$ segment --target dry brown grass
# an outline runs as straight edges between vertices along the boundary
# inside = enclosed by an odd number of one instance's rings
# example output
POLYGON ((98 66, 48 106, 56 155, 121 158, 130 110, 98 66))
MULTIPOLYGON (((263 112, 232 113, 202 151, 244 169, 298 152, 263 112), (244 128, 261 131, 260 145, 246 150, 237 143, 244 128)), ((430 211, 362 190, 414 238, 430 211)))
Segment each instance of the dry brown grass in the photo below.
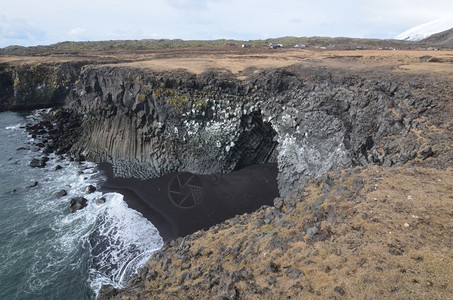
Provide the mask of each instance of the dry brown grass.
MULTIPOLYGON (((314 180, 305 188, 305 195, 293 210, 285 212, 282 218, 264 226, 256 223, 274 207, 238 218, 239 222, 231 226, 231 221, 227 221, 225 227, 215 227, 205 232, 199 232, 179 245, 167 249, 167 254, 178 248, 187 247, 187 255, 179 255, 177 250, 172 257, 172 262, 167 271, 162 270, 162 260, 151 260, 147 267, 159 274, 156 279, 145 281, 144 289, 139 289, 141 298, 165 298, 176 299, 189 296, 195 299, 211 299, 215 296, 224 295, 228 286, 234 286, 241 299, 307 299, 453 299, 453 195, 453 169, 443 171, 424 168, 393 168, 371 167, 352 170, 344 170, 329 192, 324 191, 322 182, 314 180), (181 283, 180 276, 199 267, 204 275, 181 283), (245 271, 252 275, 252 280, 231 281, 231 273, 245 271), (285 272, 290 268, 297 268, 305 274, 300 278, 290 278, 285 272), (218 284, 210 287, 204 276, 209 273, 218 275, 218 284), (319 233, 311 238, 306 233, 306 228, 318 224, 319 233), (269 273, 265 266, 270 262, 277 264, 280 269, 275 273, 269 273), (241 245, 238 256, 224 250, 233 249, 241 245), (253 285, 266 290, 262 294, 251 288, 253 285), (212 271, 219 265, 223 266, 223 272, 212 271), (321 214, 314 213, 318 204, 321 214), (358 181, 363 183, 358 190, 356 185, 358 181), (319 206, 319 197, 326 197, 319 206), (268 283, 272 276, 275 283, 268 283)), ((125 299, 136 294, 133 285, 117 297, 125 299)))
POLYGON ((365 70, 380 67, 394 68, 393 72, 420 73, 428 73, 441 74, 445 76, 453 76, 453 65, 452 61, 453 51, 419 51, 397 50, 393 51, 373 50, 349 51, 317 50, 305 50, 289 48, 274 50, 266 48, 204 48, 173 49, 166 49, 139 51, 95 52, 84 51, 76 55, 55 55, 30 57, 0 56, 0 63, 8 63, 13 65, 62 62, 69 61, 94 61, 105 64, 112 63, 118 66, 150 69, 158 71, 166 70, 184 69, 195 74, 199 74, 211 69, 220 69, 227 70, 240 77, 245 78, 241 73, 251 68, 255 69, 279 68, 297 64, 304 66, 311 66, 345 68, 352 70, 365 70), (425 57, 431 57, 435 61, 431 61, 425 57))

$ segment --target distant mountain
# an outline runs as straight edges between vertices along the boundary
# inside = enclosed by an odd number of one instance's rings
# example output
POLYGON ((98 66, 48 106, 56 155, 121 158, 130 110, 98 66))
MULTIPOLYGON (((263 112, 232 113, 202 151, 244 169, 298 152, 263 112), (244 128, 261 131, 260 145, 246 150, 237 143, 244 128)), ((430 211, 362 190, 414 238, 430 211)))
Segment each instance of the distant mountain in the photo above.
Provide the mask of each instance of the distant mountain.
POLYGON ((420 41, 420 44, 439 47, 453 48, 453 28, 450 29, 439 33, 437 33, 432 35, 427 38, 420 41))
POLYGON ((444 17, 412 28, 406 31, 395 37, 395 39, 402 40, 413 41, 417 41, 422 40, 434 34, 453 28, 453 15, 444 17))

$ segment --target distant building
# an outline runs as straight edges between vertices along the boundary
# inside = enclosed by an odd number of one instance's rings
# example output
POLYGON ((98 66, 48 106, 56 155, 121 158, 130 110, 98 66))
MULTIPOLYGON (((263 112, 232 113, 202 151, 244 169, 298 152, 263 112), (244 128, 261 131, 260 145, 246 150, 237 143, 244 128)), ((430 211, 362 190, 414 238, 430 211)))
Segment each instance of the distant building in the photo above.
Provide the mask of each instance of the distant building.
POLYGON ((293 47, 296 48, 305 48, 308 47, 304 44, 297 44, 293 47))
POLYGON ((243 48, 247 48, 252 46, 251 45, 246 43, 244 43, 240 46, 243 48))
POLYGON ((282 48, 283 46, 282 44, 272 43, 270 43, 269 46, 272 50, 273 49, 282 48))

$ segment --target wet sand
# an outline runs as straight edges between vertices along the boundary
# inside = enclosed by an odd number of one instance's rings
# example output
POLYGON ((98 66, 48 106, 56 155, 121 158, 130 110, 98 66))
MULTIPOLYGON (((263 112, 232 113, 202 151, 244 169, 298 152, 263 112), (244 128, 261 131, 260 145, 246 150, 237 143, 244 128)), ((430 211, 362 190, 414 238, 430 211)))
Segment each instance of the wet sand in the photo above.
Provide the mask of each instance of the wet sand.
POLYGON ((118 192, 124 195, 124 199, 129 206, 141 213, 156 226, 164 240, 171 240, 194 232, 201 229, 206 229, 238 214, 249 213, 254 211, 263 205, 272 205, 274 198, 279 196, 276 177, 278 173, 277 164, 267 164, 250 166, 228 174, 198 175, 187 173, 173 173, 157 178, 145 180, 130 178, 116 178, 112 176, 112 168, 110 164, 103 163, 98 166, 107 179, 100 188, 102 192, 118 192))

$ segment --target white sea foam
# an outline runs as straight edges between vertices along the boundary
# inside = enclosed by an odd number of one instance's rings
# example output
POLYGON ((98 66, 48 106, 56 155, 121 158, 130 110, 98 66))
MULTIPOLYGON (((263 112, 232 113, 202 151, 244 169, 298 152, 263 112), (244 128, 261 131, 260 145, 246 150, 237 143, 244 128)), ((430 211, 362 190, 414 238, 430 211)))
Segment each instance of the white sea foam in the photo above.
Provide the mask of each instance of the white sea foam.
MULTIPOLYGON (((63 233, 57 241, 61 251, 70 251, 80 243, 85 250, 89 252, 89 284, 97 294, 102 284, 110 284, 116 287, 122 287, 127 279, 146 263, 153 253, 162 247, 163 241, 154 225, 136 211, 128 207, 121 194, 117 193, 110 193, 104 194, 96 192, 91 194, 83 196, 89 200, 86 208, 71 214, 67 214, 62 218, 54 223, 54 229, 63 233), (101 197, 105 198, 105 203, 99 204, 95 201, 101 197)), ((66 178, 60 178, 62 185, 68 184, 72 187, 67 196, 62 199, 66 204, 71 197, 78 196, 87 184, 97 185, 91 178, 97 173, 92 169, 85 169, 82 174, 76 177, 70 175, 66 178)))
MULTIPOLYGON (((75 272, 82 273, 85 266, 88 270, 86 276, 82 276, 97 294, 102 284, 110 284, 116 287, 123 287, 127 279, 146 263, 153 253, 162 247, 163 243, 162 239, 154 225, 138 212, 128 207, 121 194, 117 193, 109 193, 103 194, 98 191, 88 195, 84 191, 87 185, 97 186, 100 180, 94 163, 86 162, 80 164, 66 160, 58 160, 57 156, 50 154, 46 169, 31 169, 35 176, 40 176, 38 186, 35 191, 43 197, 36 198, 36 193, 31 193, 26 202, 28 209, 37 217, 23 233, 25 237, 32 231, 43 232, 46 238, 34 246, 34 259, 27 272, 28 280, 24 292, 31 294, 37 293, 42 288, 58 281, 58 277, 63 268, 73 268, 75 272), (89 202, 85 208, 74 213, 69 213, 67 208, 71 198, 80 196, 85 197, 89 202), (62 189, 67 190, 68 195, 58 199, 50 195, 62 189), (57 164, 64 166, 60 171, 53 171, 57 164), (100 197, 105 197, 105 203, 96 203, 100 197), (47 224, 41 223, 44 218, 47 224)), ((28 163, 36 154, 30 150, 24 160, 24 165, 28 163)), ((13 130, 23 125, 9 126, 13 130)), ((33 118, 39 118, 38 112, 33 118)))
POLYGON ((93 265, 90 274, 91 285, 95 291, 98 291, 102 284, 108 283, 116 287, 122 287, 127 279, 136 272, 139 267, 143 266, 153 253, 162 247, 163 241, 154 225, 146 219, 138 212, 129 208, 123 199, 123 195, 116 193, 108 193, 102 196, 107 199, 104 204, 95 205, 102 212, 98 214, 96 225, 91 232, 90 239, 90 244, 93 261, 93 265))
POLYGON ((15 124, 17 125, 10 126, 6 126, 5 129, 8 130, 19 130, 22 128, 20 127, 24 125, 22 124, 15 124))

